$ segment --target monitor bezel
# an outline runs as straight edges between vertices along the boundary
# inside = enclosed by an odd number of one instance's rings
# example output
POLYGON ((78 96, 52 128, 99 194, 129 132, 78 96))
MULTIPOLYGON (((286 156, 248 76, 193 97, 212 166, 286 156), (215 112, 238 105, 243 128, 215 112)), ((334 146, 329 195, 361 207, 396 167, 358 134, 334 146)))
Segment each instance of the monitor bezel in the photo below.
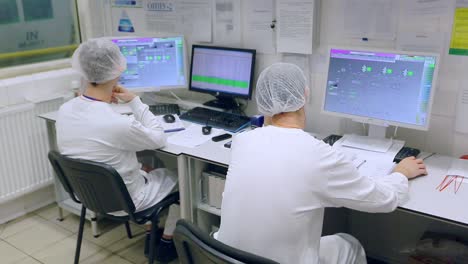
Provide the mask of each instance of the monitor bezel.
POLYGON ((215 46, 201 45, 192 45, 189 76, 189 83, 188 90, 203 93, 210 94, 217 97, 221 96, 246 99, 251 101, 253 91, 254 73, 255 69, 256 55, 256 49, 247 49, 228 47, 215 46), (192 78, 193 64, 194 50, 198 48, 232 51, 244 52, 252 54, 252 62, 251 66, 249 90, 248 95, 243 95, 232 93, 217 91, 219 92, 205 90, 192 87, 192 78))
POLYGON ((425 52, 411 51, 399 50, 379 49, 363 47, 352 47, 330 46, 328 48, 327 60, 326 64, 327 68, 325 83, 322 84, 324 88, 322 96, 321 109, 321 114, 331 115, 332 116, 348 118, 353 120, 353 121, 386 127, 390 125, 399 127, 403 127, 412 129, 425 131, 429 130, 432 114, 432 110, 434 97, 437 87, 437 83, 440 58, 440 54, 432 52, 425 52), (325 109, 326 91, 327 87, 331 54, 331 49, 351 50, 361 52, 373 52, 388 53, 403 54, 421 56, 431 56, 435 57, 435 67, 433 75, 431 92, 428 106, 426 122, 424 126, 400 122, 381 119, 378 118, 366 117, 350 114, 329 111, 325 109))
MULTIPOLYGON (((188 58, 187 53, 187 49, 186 45, 187 45, 184 35, 173 35, 175 36, 167 35, 162 36, 122 36, 114 37, 116 36, 108 37, 107 38, 112 41, 114 40, 137 39, 147 38, 154 39, 159 39, 178 38, 182 38, 183 48, 183 64, 185 83, 184 85, 174 85, 156 86, 158 87, 153 86, 149 86, 135 87, 130 88, 123 86, 133 92, 157 92, 166 90, 181 89, 188 89, 188 69, 187 60, 188 58)), ((119 84, 120 86, 120 81, 119 84)))

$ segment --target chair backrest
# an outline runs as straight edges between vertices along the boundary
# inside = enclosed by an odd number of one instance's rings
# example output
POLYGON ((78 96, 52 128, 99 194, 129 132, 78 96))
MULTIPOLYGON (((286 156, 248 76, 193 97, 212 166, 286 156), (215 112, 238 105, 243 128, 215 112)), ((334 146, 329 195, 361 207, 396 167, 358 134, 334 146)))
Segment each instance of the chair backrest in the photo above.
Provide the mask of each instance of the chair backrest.
POLYGON ((224 244, 213 238, 194 225, 182 219, 178 221, 174 234, 174 241, 177 251, 180 264, 205 264, 213 263, 217 264, 234 263, 271 264, 277 264, 279 263, 241 250, 239 250, 224 244))
POLYGON ((59 178, 67 192, 75 195, 85 207, 97 213, 105 214, 117 211, 124 211, 132 217, 135 211, 135 207, 126 187, 119 173, 111 166, 101 163, 80 159, 75 159, 69 158, 55 151, 49 151, 49 158, 59 178))
POLYGON ((64 189, 70 196, 75 202, 80 203, 77 199, 71 186, 64 174, 59 164, 58 163, 58 156, 56 155, 61 155, 54 151, 50 151, 48 155, 48 158, 54 170, 57 177, 61 183, 64 189))

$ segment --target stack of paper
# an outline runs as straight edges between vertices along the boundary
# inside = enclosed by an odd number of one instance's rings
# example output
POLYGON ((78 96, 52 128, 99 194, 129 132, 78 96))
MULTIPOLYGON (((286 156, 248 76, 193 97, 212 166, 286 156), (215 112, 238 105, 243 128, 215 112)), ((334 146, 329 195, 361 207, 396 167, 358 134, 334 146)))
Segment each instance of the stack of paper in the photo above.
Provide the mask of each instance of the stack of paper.
POLYGON ((358 168, 361 175, 367 176, 372 178, 384 176, 389 174, 393 169, 395 165, 393 159, 400 149, 404 146, 404 142, 399 140, 394 140, 392 145, 386 153, 380 152, 371 151, 349 147, 344 146, 343 144, 345 137, 337 141, 333 146, 333 148, 344 153, 347 158, 358 168))

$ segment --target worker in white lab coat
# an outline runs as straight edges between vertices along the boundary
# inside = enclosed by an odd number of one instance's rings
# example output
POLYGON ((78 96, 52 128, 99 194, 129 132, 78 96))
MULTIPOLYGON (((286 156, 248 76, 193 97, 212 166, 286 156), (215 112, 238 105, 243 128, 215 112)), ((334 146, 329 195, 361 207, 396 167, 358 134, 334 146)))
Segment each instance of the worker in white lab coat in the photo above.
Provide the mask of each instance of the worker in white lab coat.
MULTIPOLYGON (((58 147, 61 154, 74 158, 85 159, 108 164, 117 170, 123 179, 138 212, 154 205, 159 202, 176 188, 177 182, 177 176, 176 172, 160 168, 147 173, 141 169, 135 152, 147 149, 157 149, 165 146, 166 140, 162 126, 148 109, 147 105, 143 104, 138 96, 117 84, 120 75, 126 68, 126 60, 116 45, 109 40, 101 39, 94 39, 81 44, 73 56, 72 61, 73 69, 77 70, 86 82, 86 89, 82 95, 73 99, 62 105, 59 111, 56 125, 58 147), (117 98, 129 104, 133 112, 133 116, 120 115, 111 109, 110 103, 115 102, 117 98)), ((178 206, 171 206, 168 215, 162 237, 158 242, 156 260, 167 262, 175 258, 176 253, 172 238, 176 222, 180 217, 180 210, 178 206)), ((149 231, 152 227, 148 226, 147 241, 149 241, 149 231)), ((149 251, 147 246, 144 251, 149 251)))
POLYGON ((372 179, 361 175, 351 162, 348 162, 344 155, 323 142, 303 131, 306 118, 304 108, 309 92, 304 74, 296 65, 279 63, 271 66, 264 70, 259 77, 256 89, 256 99, 259 111, 263 114, 271 117, 271 125, 237 135, 233 140, 230 166, 227 175, 221 210, 221 223, 217 238, 228 245, 284 263, 298 264, 303 263, 367 263, 364 250, 357 239, 347 234, 339 234, 321 237, 325 207, 345 207, 366 212, 391 212, 404 201, 408 193, 408 179, 427 173, 422 161, 413 157, 405 159, 397 165, 392 174, 372 179))

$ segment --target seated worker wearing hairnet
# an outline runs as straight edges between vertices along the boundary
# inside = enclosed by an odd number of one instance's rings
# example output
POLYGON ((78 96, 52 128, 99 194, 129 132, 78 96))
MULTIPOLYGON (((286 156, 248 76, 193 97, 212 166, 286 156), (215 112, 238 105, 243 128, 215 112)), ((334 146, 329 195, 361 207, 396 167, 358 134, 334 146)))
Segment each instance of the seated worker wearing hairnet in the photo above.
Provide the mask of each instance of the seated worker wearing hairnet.
POLYGON ((309 92, 303 72, 295 65, 283 63, 276 63, 264 70, 259 77, 256 88, 256 99, 259 111, 265 115, 271 117, 271 125, 240 134, 233 139, 229 169, 227 175, 221 210, 221 223, 217 239, 226 244, 282 263, 367 263, 364 250, 357 239, 347 234, 339 234, 321 237, 325 207, 345 207, 366 212, 392 212, 404 199, 408 192, 408 179, 427 173, 422 161, 413 157, 405 159, 399 163, 391 174, 373 179, 361 175, 352 163, 348 162, 344 155, 304 131, 306 116, 304 108, 309 92))
MULTIPOLYGON (((107 164, 115 168, 122 177, 138 212, 154 205, 163 199, 176 188, 177 182, 176 173, 167 169, 156 169, 148 173, 140 169, 136 152, 148 149, 158 149, 165 145, 166 139, 162 126, 148 109, 147 105, 143 104, 138 96, 118 85, 119 76, 126 68, 126 60, 116 45, 109 40, 101 39, 92 39, 80 45, 73 55, 72 62, 72 68, 79 72, 86 82, 86 89, 82 95, 67 102, 60 107, 56 124, 58 149, 61 153, 69 157, 90 160, 107 164), (114 102, 118 99, 129 104, 134 116, 121 115, 111 109, 110 103, 114 102)), ((180 217, 180 208, 174 204, 169 210, 162 237, 158 242, 156 253, 156 260, 167 262, 177 257, 172 237, 176 222, 180 217)), ((149 225, 148 227, 145 253, 147 253, 149 241, 149 225)))

